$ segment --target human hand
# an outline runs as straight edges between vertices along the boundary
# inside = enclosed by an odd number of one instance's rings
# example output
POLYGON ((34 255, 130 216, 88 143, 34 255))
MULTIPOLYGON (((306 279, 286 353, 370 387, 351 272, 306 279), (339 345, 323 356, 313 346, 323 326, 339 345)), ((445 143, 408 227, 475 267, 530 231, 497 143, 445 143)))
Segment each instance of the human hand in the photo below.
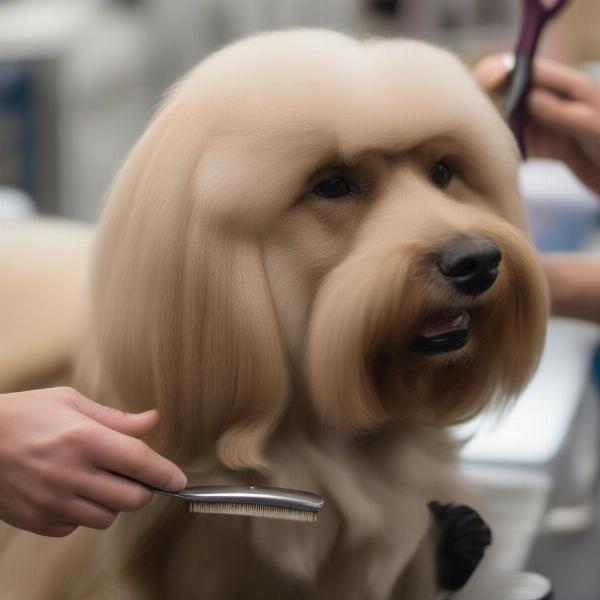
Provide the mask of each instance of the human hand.
MULTIPOLYGON (((600 89, 584 74, 574 69, 546 59, 539 58, 534 61, 532 88, 529 93, 527 104, 529 119, 526 134, 526 145, 528 154, 534 157, 562 160, 583 183, 600 196, 600 89)), ((504 57, 496 55, 487 57, 480 61, 474 70, 475 77, 488 93, 498 92, 510 73, 510 64, 504 57)))
POLYGON ((137 438, 147 434, 158 424, 159 416, 157 410, 137 414, 125 413, 96 403, 70 388, 53 388, 0 395, 0 518, 14 526, 47 536, 66 536, 80 525, 98 529, 110 527, 119 512, 139 509, 151 500, 153 494, 146 487, 131 480, 172 491, 181 490, 188 482, 180 469, 137 438))

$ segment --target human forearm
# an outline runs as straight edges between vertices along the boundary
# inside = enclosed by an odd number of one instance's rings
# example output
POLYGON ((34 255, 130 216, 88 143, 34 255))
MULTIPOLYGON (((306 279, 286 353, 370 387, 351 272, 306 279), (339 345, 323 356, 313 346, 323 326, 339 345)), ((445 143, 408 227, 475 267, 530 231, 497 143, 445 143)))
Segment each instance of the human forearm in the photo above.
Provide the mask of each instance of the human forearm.
POLYGON ((595 322, 600 324, 600 260, 595 260, 579 258, 553 257, 545 259, 545 268, 548 279, 550 290, 552 313, 557 316, 576 318, 595 322))

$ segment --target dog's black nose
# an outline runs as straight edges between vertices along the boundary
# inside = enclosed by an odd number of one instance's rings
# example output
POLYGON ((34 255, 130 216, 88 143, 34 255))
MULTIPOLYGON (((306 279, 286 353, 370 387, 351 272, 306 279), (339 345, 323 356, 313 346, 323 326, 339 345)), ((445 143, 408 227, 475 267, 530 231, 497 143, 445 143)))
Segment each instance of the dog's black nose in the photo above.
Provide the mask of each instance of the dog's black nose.
POLYGON ((502 257, 501 252, 494 242, 486 238, 466 238, 449 246, 441 255, 438 260, 437 265, 441 273, 462 293, 473 296, 481 294, 490 288, 497 278, 499 265, 502 257))

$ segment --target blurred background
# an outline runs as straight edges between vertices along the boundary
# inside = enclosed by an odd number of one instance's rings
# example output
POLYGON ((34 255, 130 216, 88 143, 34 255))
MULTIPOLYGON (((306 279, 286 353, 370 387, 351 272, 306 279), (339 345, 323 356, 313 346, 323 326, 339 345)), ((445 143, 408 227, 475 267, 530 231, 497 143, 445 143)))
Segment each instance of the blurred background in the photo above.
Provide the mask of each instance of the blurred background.
MULTIPOLYGON (((454 50, 470 64, 489 52, 511 49, 518 26, 520 3, 516 0, 51 0, 0 0, 0 185, 19 190, 2 196, 0 211, 21 205, 24 191, 39 211, 87 221, 96 220, 106 189, 127 152, 142 131, 165 89, 203 56, 230 41, 261 30, 299 26, 326 27, 358 35, 408 36, 429 40, 454 50)), ((597 25, 600 21, 600 4, 595 0, 575 0, 544 38, 544 53, 574 63, 600 76, 600 38, 597 25)))
MULTIPOLYGON (((165 90, 206 54, 237 38, 262 30, 300 26, 326 27, 360 36, 404 36, 428 40, 456 51, 469 66, 487 54, 511 49, 517 34, 521 3, 515 0, 0 0, 0 222, 14 222, 37 213, 90 223, 96 222, 108 187, 125 156, 144 129, 165 90)), ((597 600, 600 593, 600 572, 595 565, 600 552, 597 491, 600 456, 599 396, 593 378, 593 362, 600 340, 600 330, 589 325, 556 320, 551 323, 547 345, 538 374, 507 419, 484 435, 478 434, 463 451, 465 471, 497 514, 494 537, 503 542, 498 562, 507 571, 528 569, 547 574, 554 582, 557 600, 597 600)), ((560 165, 547 161, 527 161, 520 177, 534 242, 541 251, 600 253, 599 201, 560 165)), ((600 83, 600 1, 573 0, 543 37, 543 54, 584 69, 600 83)), ((491 598, 474 588, 460 598, 491 598)), ((50 311, 56 322, 56 306, 50 311)))

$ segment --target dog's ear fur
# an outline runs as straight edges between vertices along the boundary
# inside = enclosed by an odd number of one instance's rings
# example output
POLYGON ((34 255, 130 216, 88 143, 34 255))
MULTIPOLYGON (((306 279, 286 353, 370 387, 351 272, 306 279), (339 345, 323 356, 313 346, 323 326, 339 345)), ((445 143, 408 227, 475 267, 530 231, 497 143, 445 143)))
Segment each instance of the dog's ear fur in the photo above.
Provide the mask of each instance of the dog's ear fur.
POLYGON ((213 210, 228 193, 228 182, 206 148, 208 136, 197 98, 174 92, 125 163, 114 185, 100 228, 91 280, 92 331, 94 362, 100 362, 97 393, 102 400, 134 411, 157 407, 163 415, 157 442, 162 451, 183 465, 223 464, 233 469, 266 467, 264 448, 283 411, 288 388, 286 359, 257 240, 250 235, 236 234, 235 225, 218 220, 213 210))

